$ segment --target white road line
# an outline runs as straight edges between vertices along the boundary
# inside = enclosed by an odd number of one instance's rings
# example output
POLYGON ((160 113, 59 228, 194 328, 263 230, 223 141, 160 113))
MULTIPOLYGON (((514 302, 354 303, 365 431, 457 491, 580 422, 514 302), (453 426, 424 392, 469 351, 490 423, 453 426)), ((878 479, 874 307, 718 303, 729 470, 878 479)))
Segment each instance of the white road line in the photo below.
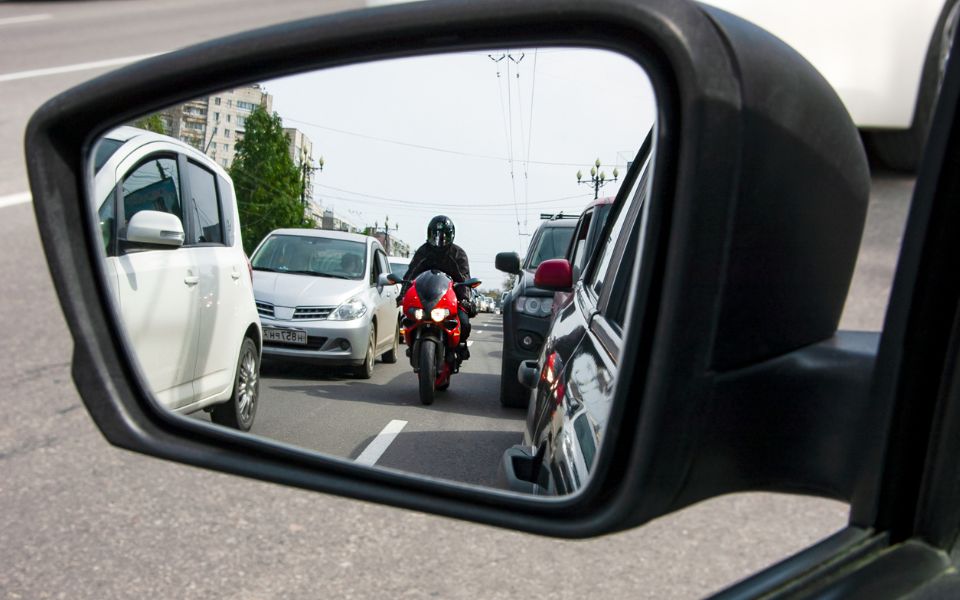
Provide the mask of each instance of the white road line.
POLYGON ((4 18, 0 19, 0 26, 36 22, 51 19, 53 15, 47 14, 35 14, 33 15, 28 15, 4 18))
POLYGON ((17 72, 4 74, 0 74, 0 82, 4 82, 58 74, 79 71, 96 69, 127 64, 155 56, 160 53, 132 56, 63 66, 17 72))
POLYGON ((374 466, 379 459, 402 430, 408 422, 403 420, 391 420, 383 429, 355 460, 356 463, 368 466, 374 466))
POLYGON ((31 194, 28 191, 5 196, 0 196, 0 208, 2 208, 31 202, 32 198, 31 194))

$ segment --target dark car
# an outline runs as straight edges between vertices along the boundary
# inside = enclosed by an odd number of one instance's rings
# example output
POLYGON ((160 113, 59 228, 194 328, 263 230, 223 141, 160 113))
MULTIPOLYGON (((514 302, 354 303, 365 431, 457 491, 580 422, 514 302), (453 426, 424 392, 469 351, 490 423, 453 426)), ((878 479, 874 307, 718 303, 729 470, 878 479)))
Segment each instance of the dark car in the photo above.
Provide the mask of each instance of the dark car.
POLYGON ((497 269, 517 276, 514 287, 505 294, 502 301, 503 323, 503 340, 501 370, 500 401, 504 407, 527 407, 529 392, 517 382, 516 372, 521 362, 538 356, 551 321, 554 292, 537 287, 534 283, 534 272, 543 261, 565 256, 580 215, 559 215, 540 215, 545 219, 534 234, 522 265, 516 252, 499 253, 496 258, 497 269))
MULTIPOLYGON (((542 262, 534 275, 538 289, 554 289, 567 295, 548 331, 539 359, 524 361, 518 370, 517 383, 526 390, 536 390, 529 406, 522 443, 506 450, 501 461, 501 484, 514 491, 550 495, 570 494, 578 490, 587 482, 610 412, 614 377, 618 367, 629 282, 635 261, 640 229, 638 221, 647 191, 647 164, 639 164, 639 173, 630 173, 618 204, 610 200, 591 208, 605 211, 579 223, 589 228, 590 221, 611 216, 615 219, 609 228, 601 226, 593 230, 597 240, 592 244, 597 252, 578 252, 575 241, 568 256, 575 258, 573 266, 565 257, 542 262)), ((580 227, 577 235, 584 234, 584 246, 589 236, 580 227)))

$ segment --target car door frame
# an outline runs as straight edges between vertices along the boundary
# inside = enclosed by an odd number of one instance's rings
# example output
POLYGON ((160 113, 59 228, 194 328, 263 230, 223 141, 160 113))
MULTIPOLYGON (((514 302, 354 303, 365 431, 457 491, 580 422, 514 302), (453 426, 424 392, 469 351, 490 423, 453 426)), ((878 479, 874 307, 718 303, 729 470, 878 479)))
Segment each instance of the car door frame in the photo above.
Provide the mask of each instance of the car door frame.
MULTIPOLYGON (((180 218, 186 235, 191 229, 191 219, 188 209, 188 189, 184 169, 185 160, 181 148, 169 142, 150 140, 138 146, 117 161, 114 168, 115 176, 115 204, 114 208, 115 256, 108 256, 107 260, 113 262, 117 278, 118 309, 122 314, 126 311, 125 302, 130 300, 131 287, 136 288, 137 284, 129 279, 136 276, 137 264, 146 261, 175 262, 183 264, 187 276, 199 276, 195 256, 184 246, 162 249, 124 249, 123 244, 127 222, 122 190, 124 181, 129 174, 155 158, 172 158, 176 161, 181 213, 180 218)), ((180 370, 189 368, 189 374, 170 381, 171 385, 154 391, 160 403, 173 410, 181 410, 192 404, 196 399, 197 392, 195 384, 197 359, 199 355, 199 328, 186 325, 181 329, 193 332, 192 351, 186 355, 188 363, 192 362, 192 366, 182 365, 180 370)), ((163 357, 162 362, 167 362, 171 353, 151 350, 143 346, 143 334, 126 329, 127 334, 138 339, 132 341, 132 346, 144 348, 144 353, 139 360, 148 362, 163 357)), ((187 314, 181 316, 185 324, 200 319, 200 299, 198 285, 188 288, 188 295, 193 297, 186 305, 187 314)), ((145 366, 144 370, 149 373, 157 371, 145 366)), ((163 339, 172 339, 168 336, 156 336, 163 339)), ((181 276, 173 275, 174 281, 181 276)))

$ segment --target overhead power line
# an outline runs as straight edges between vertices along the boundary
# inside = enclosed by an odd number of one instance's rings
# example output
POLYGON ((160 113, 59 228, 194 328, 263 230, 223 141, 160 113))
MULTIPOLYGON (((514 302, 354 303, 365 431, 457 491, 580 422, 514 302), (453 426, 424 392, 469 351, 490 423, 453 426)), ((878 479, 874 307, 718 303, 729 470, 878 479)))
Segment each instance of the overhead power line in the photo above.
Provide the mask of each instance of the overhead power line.
MULTIPOLYGON (((428 145, 408 142, 330 127, 319 124, 291 118, 284 117, 284 121, 307 126, 335 133, 385 143, 460 156, 505 162, 512 162, 509 157, 470 152, 428 145)), ((528 164, 550 166, 580 166, 584 162, 546 161, 530 160, 528 164)), ((602 165, 610 167, 617 165, 602 165)))

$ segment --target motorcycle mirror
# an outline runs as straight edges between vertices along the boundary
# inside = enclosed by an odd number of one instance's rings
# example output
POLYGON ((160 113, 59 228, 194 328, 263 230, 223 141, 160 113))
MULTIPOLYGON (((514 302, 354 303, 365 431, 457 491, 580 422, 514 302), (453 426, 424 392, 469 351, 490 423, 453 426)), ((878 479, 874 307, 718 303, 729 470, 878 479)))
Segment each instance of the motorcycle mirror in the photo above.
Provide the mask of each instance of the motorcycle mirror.
POLYGON ((455 286, 466 286, 474 289, 479 287, 482 283, 482 281, 476 278, 471 278, 463 282, 455 284, 455 286))
POLYGON ((393 273, 380 274, 378 281, 379 285, 383 286, 390 285, 395 285, 403 283, 402 279, 397 278, 393 273))

